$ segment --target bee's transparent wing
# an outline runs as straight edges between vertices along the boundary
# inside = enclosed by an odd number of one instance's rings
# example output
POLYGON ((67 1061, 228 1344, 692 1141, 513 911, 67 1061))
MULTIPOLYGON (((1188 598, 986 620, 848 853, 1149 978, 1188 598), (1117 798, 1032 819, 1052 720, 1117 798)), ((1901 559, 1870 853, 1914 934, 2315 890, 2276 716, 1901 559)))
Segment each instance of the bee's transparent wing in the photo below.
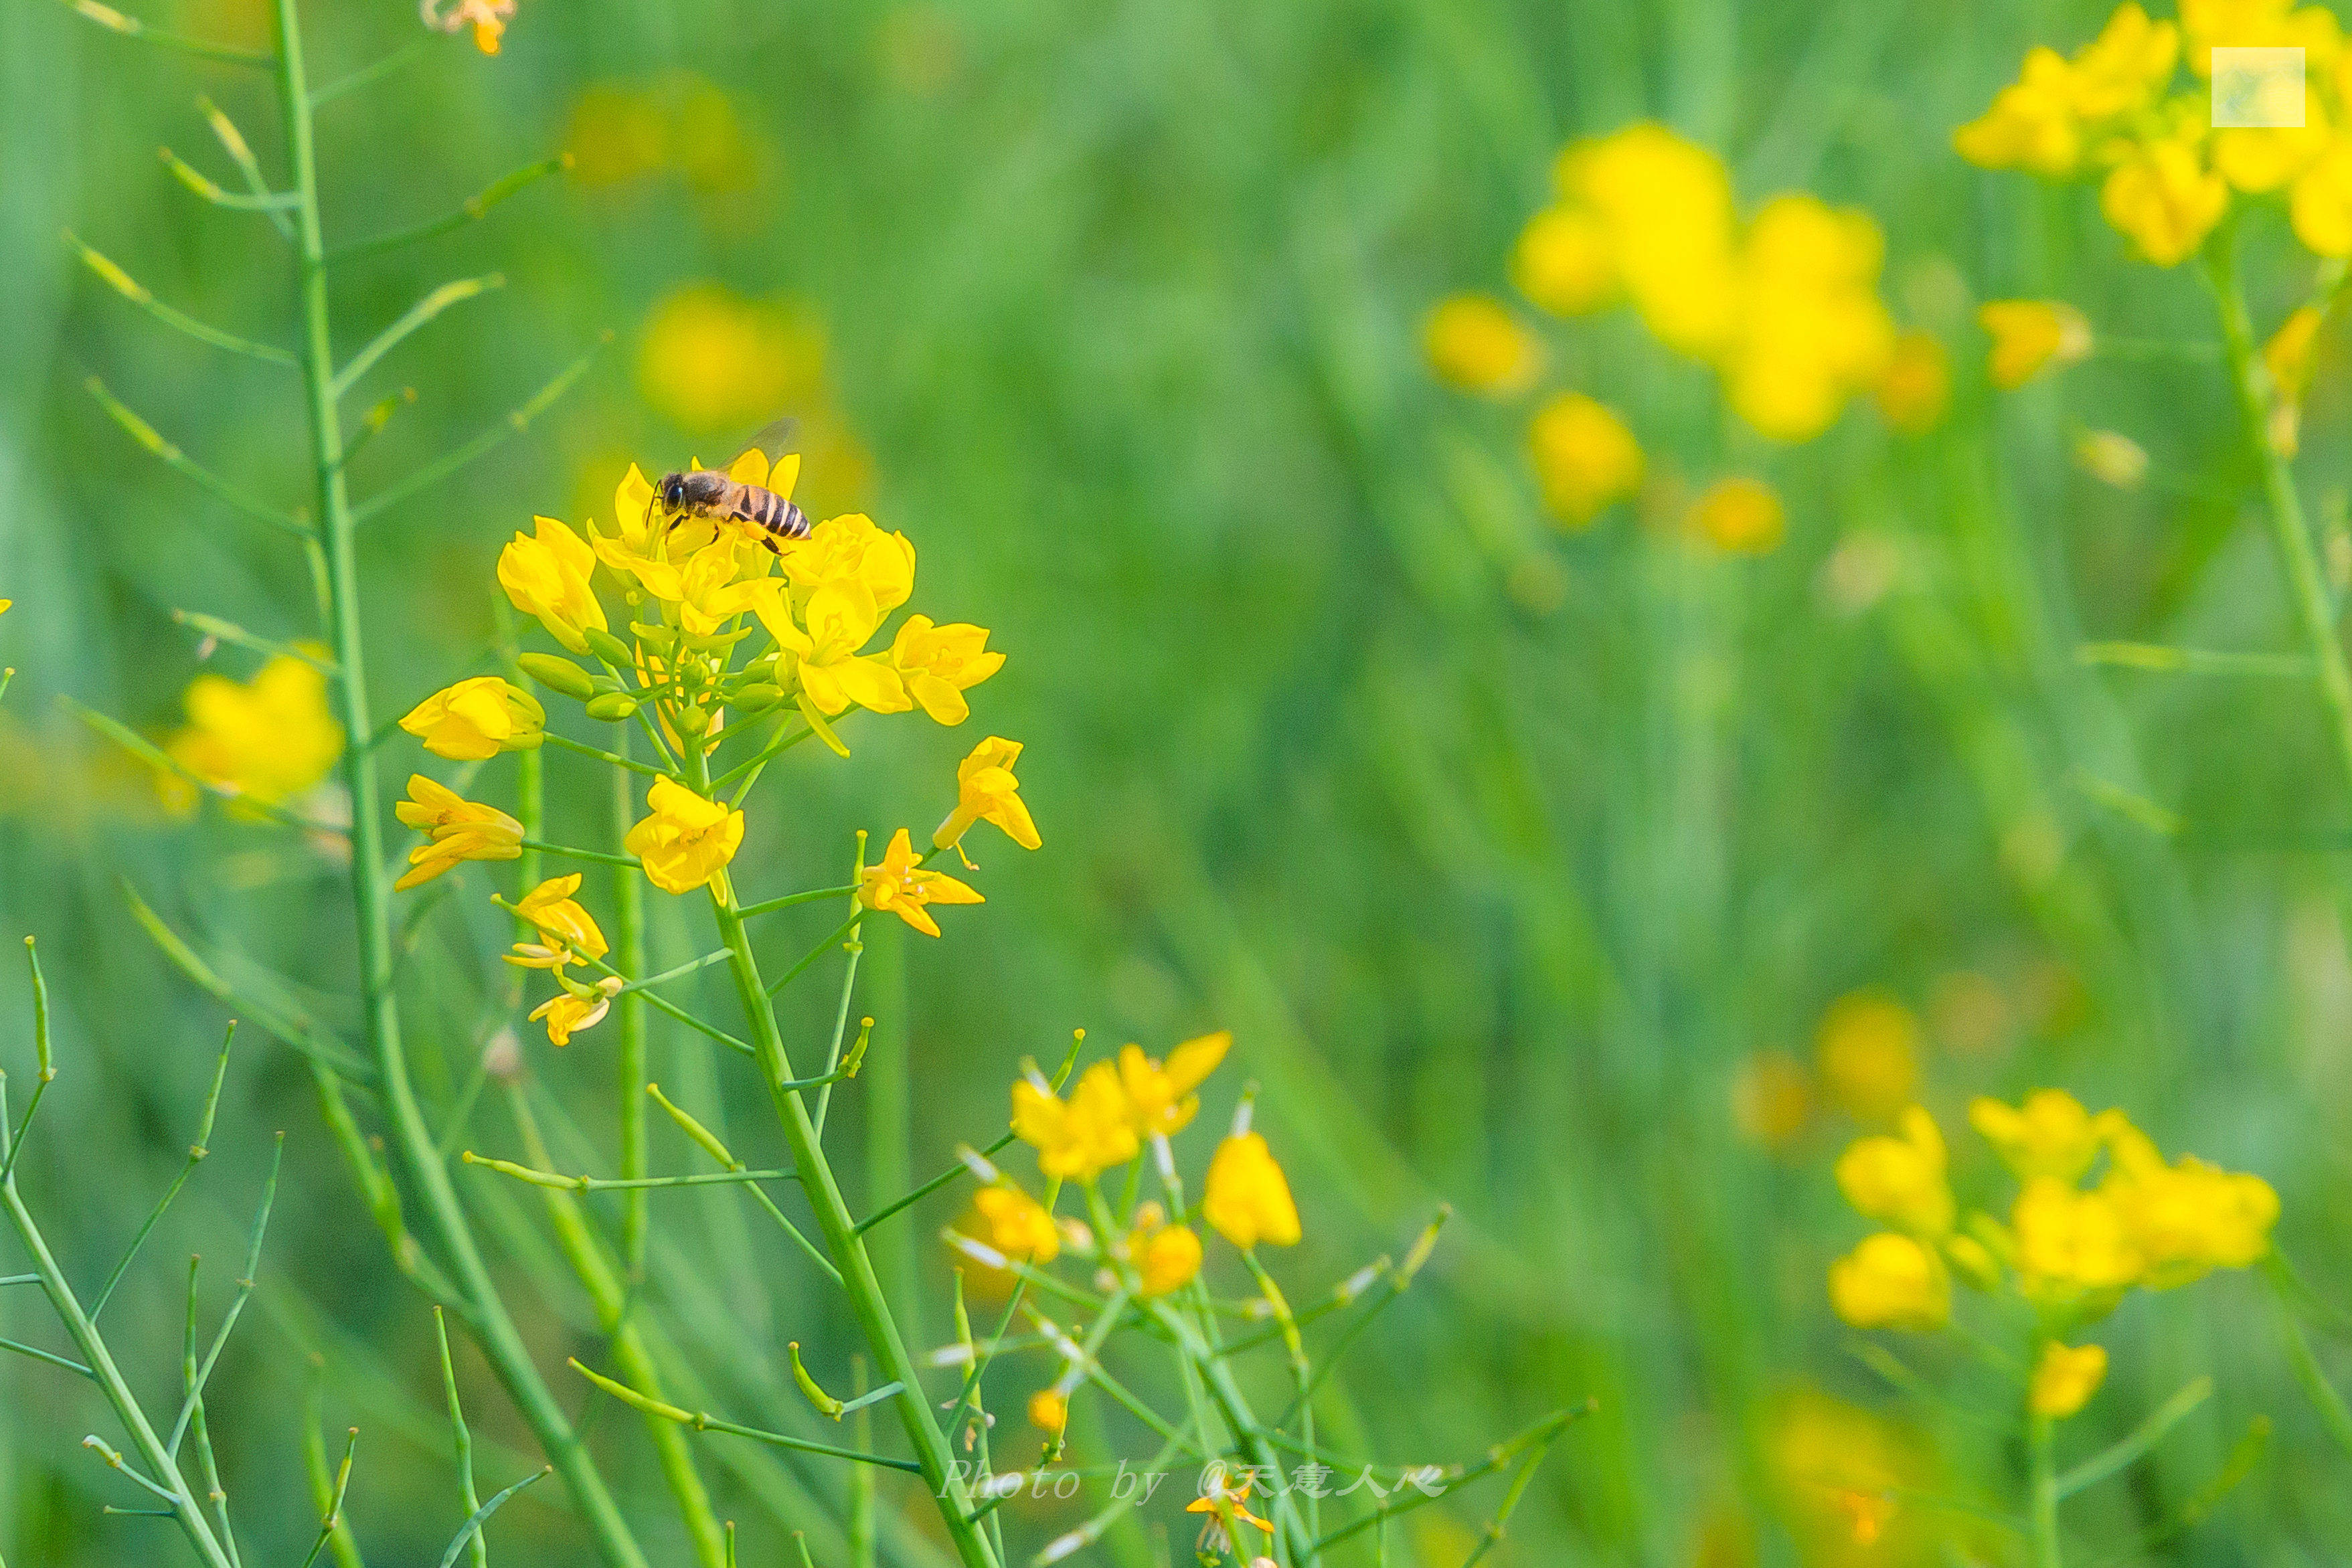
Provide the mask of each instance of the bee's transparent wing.
POLYGON ((772 467, 786 455, 796 451, 800 423, 796 417, 785 416, 774 421, 753 434, 744 444, 744 451, 757 451, 766 457, 772 467))

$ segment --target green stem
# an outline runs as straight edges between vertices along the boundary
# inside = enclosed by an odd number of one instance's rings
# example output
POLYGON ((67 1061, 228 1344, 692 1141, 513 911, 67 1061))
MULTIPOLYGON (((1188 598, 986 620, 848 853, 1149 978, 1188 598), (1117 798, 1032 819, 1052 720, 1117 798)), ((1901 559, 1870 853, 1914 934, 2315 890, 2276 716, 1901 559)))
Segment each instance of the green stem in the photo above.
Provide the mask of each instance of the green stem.
MULTIPOLYGON (((643 996, 625 992, 614 1001, 618 1037, 617 1087, 619 1100, 620 1166, 623 1179, 642 1179, 647 1175, 648 1144, 645 1085, 647 1081, 647 1023, 643 996)), ((614 954, 622 969, 632 976, 645 974, 644 880, 635 870, 622 868, 614 874, 614 954)), ((646 1267, 648 1195, 641 1189, 628 1191, 623 1200, 622 1250, 625 1271, 633 1290, 643 1287, 646 1267)), ((613 776, 614 831, 618 844, 633 824, 635 802, 626 772, 616 770, 613 776)), ((617 727, 615 747, 625 762, 631 741, 626 726, 617 727)))
POLYGON ((2027 1414, 2030 1469, 2031 1561, 2034 1568, 2062 1568, 2057 1516, 2059 1497, 2054 1454, 2055 1422, 2049 1417, 2031 1413, 2027 1414))
POLYGON ((720 936, 733 956, 732 970, 759 1062, 793 1161, 825 1247, 841 1270, 843 1284, 883 1381, 901 1385, 894 1401, 944 1528, 965 1568, 996 1568, 996 1555, 971 1521, 972 1503, 885 1297, 867 1251, 822 1147, 802 1091, 786 1087, 795 1076, 740 914, 723 879, 712 890, 712 904, 720 936))
MULTIPOLYGON (((369 752, 349 746, 341 764, 352 810, 352 870, 362 1015, 386 1122, 386 1144, 431 1221, 477 1342, 574 1498, 602 1556, 614 1568, 646 1568, 646 1560, 584 1446, 543 1381, 489 1276, 411 1082, 393 986, 394 949, 377 782, 369 752)), ((334 685, 340 720, 348 737, 371 736, 352 516, 344 480, 315 152, 296 0, 277 0, 278 73, 295 207, 301 333, 299 357, 306 397, 327 592, 329 642, 341 675, 334 685)))
POLYGON ((2331 724, 2333 743, 2347 783, 2352 783, 2352 674, 2336 630, 2336 614, 2287 462, 2268 439, 2265 382, 2236 266, 2233 235, 2224 235, 2209 254, 2208 271, 2221 320, 2226 358, 2242 419, 2261 468, 2266 510, 2302 636, 2313 664, 2331 724))

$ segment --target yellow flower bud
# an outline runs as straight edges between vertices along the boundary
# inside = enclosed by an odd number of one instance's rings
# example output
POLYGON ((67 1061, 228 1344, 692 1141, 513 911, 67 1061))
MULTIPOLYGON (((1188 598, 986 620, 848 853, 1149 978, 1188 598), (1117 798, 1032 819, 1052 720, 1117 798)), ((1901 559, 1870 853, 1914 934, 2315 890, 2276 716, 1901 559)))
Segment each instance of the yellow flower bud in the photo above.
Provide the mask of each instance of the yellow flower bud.
POLYGON ((1833 1309, 1843 1321, 1859 1328, 1896 1328, 1922 1332, 1940 1327, 1949 1319, 1948 1280, 1941 1262, 1930 1249, 1910 1236, 1881 1231, 1865 1239, 1853 1252, 1831 1264, 1829 1291, 1833 1309))
POLYGON ((2000 300, 1987 303, 1979 309, 1979 322, 1993 340, 1988 369, 1995 385, 2005 390, 2019 387, 2046 367, 2062 368, 2089 358, 2094 341, 2089 323, 2077 309, 2063 302, 2044 300, 2000 300))
POLYGON ((1541 354, 1537 341, 1501 302, 1484 295, 1464 294, 1444 300, 1431 311, 1423 326, 1423 348, 1433 371, 1442 380, 1460 389, 1489 396, 1504 396, 1524 391, 1533 383, 1540 367, 1541 354))
POLYGON ((1766 483, 1751 477, 1733 476, 1719 481, 1704 492, 1689 512, 1689 527, 1700 538, 1727 554, 1761 556, 1777 548, 1785 535, 1785 511, 1778 494, 1766 483))
POLYGON ((1589 523, 1608 505, 1636 493, 1644 475, 1644 456, 1633 434, 1615 413, 1589 396, 1570 392, 1551 399, 1537 411, 1528 428, 1528 449, 1547 508, 1561 522, 1576 528, 1589 523))
POLYGON ((501 553, 497 567, 498 580, 517 609, 538 619, 551 636, 576 654, 589 652, 586 630, 604 631, 608 622, 588 580, 595 562, 595 551, 566 525, 554 518, 535 516, 536 537, 517 534, 501 553))
POLYGON ((1202 1216, 1225 1239, 1245 1250, 1264 1241, 1281 1246, 1295 1245, 1302 1236, 1298 1215, 1285 1174, 1271 1154, 1262 1134, 1246 1131, 1225 1138, 1213 1157, 1202 1206, 1202 1216))
POLYGON ((2053 1340, 2044 1347, 2032 1375, 2028 1406, 2035 1416, 2052 1419, 2063 1419, 2078 1413, 2104 1381, 2109 1359, 2104 1347, 2095 1343, 2073 1348, 2053 1340))
POLYGON ((1181 1288, 1196 1277, 1203 1256, 1200 1237, 1190 1227, 1177 1226, 1156 1229, 1142 1242, 1137 1260, 1140 1280, 1140 1294, 1146 1298, 1159 1297, 1181 1288))

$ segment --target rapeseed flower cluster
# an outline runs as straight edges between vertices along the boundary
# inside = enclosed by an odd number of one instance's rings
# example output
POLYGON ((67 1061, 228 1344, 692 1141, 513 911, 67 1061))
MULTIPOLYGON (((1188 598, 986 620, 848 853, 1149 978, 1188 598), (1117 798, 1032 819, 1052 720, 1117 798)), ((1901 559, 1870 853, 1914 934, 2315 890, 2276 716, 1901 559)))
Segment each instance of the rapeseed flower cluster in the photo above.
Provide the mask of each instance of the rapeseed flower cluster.
MULTIPOLYGON (((651 767, 556 734, 540 695, 506 675, 473 675, 424 699, 400 722, 435 756, 469 764, 554 742, 650 777, 644 813, 623 836, 625 857, 656 888, 677 895, 706 890, 723 910, 736 907, 730 874, 748 831, 743 802, 763 770, 785 749, 813 737, 846 757, 840 727, 852 714, 921 713, 950 727, 969 717, 967 693, 1003 666, 984 628, 913 614, 888 627, 915 590, 914 545, 857 513, 824 519, 803 539, 773 539, 751 525, 668 513, 634 464, 617 487, 611 529, 539 516, 501 551, 496 575, 508 598, 565 652, 520 653, 515 673, 542 691, 573 700, 588 721, 635 729, 655 755, 651 767)), ((940 936, 935 907, 982 902, 979 891, 928 864, 986 821, 1033 850, 1043 841, 1015 776, 1021 744, 989 736, 960 765, 955 800, 919 860, 903 826, 847 890, 860 910, 894 915, 925 935, 940 936)), ((551 974, 560 993, 534 1013, 556 1045, 595 1023, 627 981, 602 965, 608 949, 571 875, 543 883, 509 907, 539 937, 518 945, 510 961, 551 974), (583 965, 603 973, 575 980, 570 969, 583 965)), ((414 888, 469 860, 517 859, 530 841, 518 819, 417 776, 397 814, 424 835, 397 886, 414 888)), ((791 497, 800 469, 797 455, 775 465, 753 450, 730 465, 730 478, 791 497)))
MULTIPOLYGON (((322 650, 276 654, 247 683, 209 672, 197 677, 183 695, 187 722, 166 740, 163 750, 179 768, 219 792, 275 808, 310 791, 325 779, 341 757, 346 737, 329 709, 322 650)), ((166 805, 177 810, 193 807, 194 795, 184 778, 166 776, 161 783, 166 805)))
POLYGON ((2106 1364, 2103 1349, 2062 1343, 2111 1313, 2130 1290, 2166 1291, 2216 1270, 2248 1268, 2266 1256, 2279 1202, 2269 1184, 2189 1155, 2168 1163, 2149 1138, 2116 1109, 2093 1115, 2063 1091, 2039 1089, 2016 1106, 1981 1097, 1969 1107, 1969 1121, 2019 1184, 2008 1218, 1960 1210, 1948 1179, 1947 1147, 1933 1117, 1915 1104, 1903 1110, 1892 1133, 1864 1136, 1850 1145, 1836 1164, 1837 1183, 1852 1207, 1885 1227, 1831 1265, 1828 1291, 1837 1314, 1856 1327, 1932 1331, 1950 1320, 1952 1282, 2021 1302, 2033 1315, 2037 1350, 2030 1393, 2033 1411, 2053 1417, 2074 1414, 2095 1388, 2106 1364))
MULTIPOLYGON (((1775 194, 1742 218, 1720 157, 1661 125, 1644 122, 1570 144, 1555 162, 1553 202, 1528 222, 1510 256, 1510 277, 1520 295, 1543 313, 1570 319, 1628 304, 1659 343, 1716 370, 1732 410, 1753 429, 1780 443, 1806 443, 1827 431, 1854 396, 1877 390, 1890 423, 1916 433, 1939 421, 1948 394, 1940 345, 1924 334, 1899 335, 1876 289, 1885 253, 1878 225, 1860 210, 1834 208, 1805 192, 1775 194)), ((1546 397, 1528 421, 1528 452, 1546 509, 1565 527, 1584 527, 1613 504, 1636 497, 1651 473, 1641 444, 1622 415, 1579 390, 1546 397)), ((1439 379, 1490 399, 1514 397, 1536 386, 1549 356, 1539 336, 1500 298, 1468 293, 1442 301, 1424 321, 1423 350, 1439 379)), ((1727 554, 1762 554, 1779 544, 1785 526, 1780 500, 1759 479, 1736 476, 1706 488, 1683 517, 1687 532, 1727 554)))
POLYGON ((2167 267, 2192 258, 2238 203, 2284 196, 2294 234, 2316 256, 2352 256, 2352 66, 2336 17, 2325 8, 2284 0, 2181 0, 2179 21, 2153 19, 2137 2, 2118 6, 2097 36, 2068 57, 2044 46, 2029 52, 2016 81, 2000 91, 1984 115, 1955 132, 1960 154, 1984 168, 2021 170, 2053 180, 2097 180, 2103 214, 2146 261, 2167 267), (2273 124, 2214 126, 2210 109, 2214 47, 2299 47, 2305 61, 2304 80, 2260 84, 2252 117, 2273 124))

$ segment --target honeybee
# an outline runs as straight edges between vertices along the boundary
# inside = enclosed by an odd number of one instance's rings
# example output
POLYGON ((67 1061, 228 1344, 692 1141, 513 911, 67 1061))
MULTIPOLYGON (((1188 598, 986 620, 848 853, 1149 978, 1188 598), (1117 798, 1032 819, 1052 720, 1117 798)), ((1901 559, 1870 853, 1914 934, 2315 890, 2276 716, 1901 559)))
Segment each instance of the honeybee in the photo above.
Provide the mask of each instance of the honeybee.
MULTIPOLYGON (((670 516, 671 529, 690 517, 751 525, 770 550, 778 552, 778 541, 807 538, 812 525, 806 514, 786 496, 765 486, 736 481, 726 469, 695 469, 667 473, 656 490, 658 502, 670 516)), ((787 457, 797 432, 797 421, 786 418, 761 430, 747 445, 744 452, 761 451, 775 468, 789 463, 796 478, 798 456, 787 457)))

